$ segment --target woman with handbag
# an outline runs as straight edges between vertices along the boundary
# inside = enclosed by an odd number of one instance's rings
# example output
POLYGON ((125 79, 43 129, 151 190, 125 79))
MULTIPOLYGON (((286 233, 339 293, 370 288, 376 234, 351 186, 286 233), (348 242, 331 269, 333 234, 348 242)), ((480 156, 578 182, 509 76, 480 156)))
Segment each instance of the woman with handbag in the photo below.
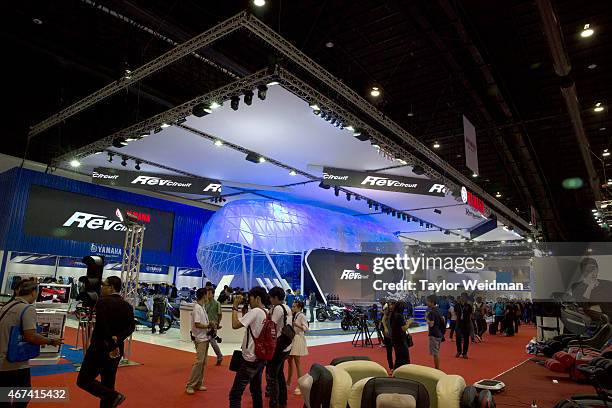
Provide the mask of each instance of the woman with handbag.
MULTIPOLYGON (((306 340, 304 333, 309 330, 308 321, 303 311, 304 305, 303 301, 299 300, 295 300, 292 306, 293 318, 293 326, 295 333, 288 361, 288 365, 287 388, 290 390, 293 371, 294 364, 296 368, 297 380, 302 376, 302 370, 300 364, 300 360, 301 356, 307 356, 308 352, 306 340)), ((293 394, 297 395, 301 395, 300 389, 297 386, 293 394)))
MULTIPOLYGON (((16 298, 0 309, 0 387, 19 389, 32 386, 28 360, 37 357, 40 353, 40 345, 49 345, 58 346, 62 345, 62 339, 51 339, 37 334, 36 311, 32 304, 36 301, 38 294, 38 283, 34 280, 22 280, 15 289, 16 298)), ((9 402, 7 407, 26 407, 28 402, 9 402)))
POLYGON ((410 363, 409 347, 413 346, 412 338, 408 332, 409 327, 413 320, 412 317, 405 321, 404 312, 406 306, 404 301, 396 302, 391 319, 391 328, 392 342, 396 359, 394 368, 397 368, 403 365, 410 363))

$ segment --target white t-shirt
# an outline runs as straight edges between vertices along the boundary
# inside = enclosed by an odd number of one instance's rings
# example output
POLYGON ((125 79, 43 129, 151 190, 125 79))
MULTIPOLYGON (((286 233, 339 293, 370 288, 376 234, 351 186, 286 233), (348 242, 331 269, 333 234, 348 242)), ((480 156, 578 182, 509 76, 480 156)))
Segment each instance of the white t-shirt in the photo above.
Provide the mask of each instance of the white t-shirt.
POLYGON ((256 338, 260 335, 266 317, 266 313, 260 308, 254 308, 243 316, 239 318, 240 323, 246 328, 241 348, 243 357, 246 361, 253 362, 257 360, 255 353, 255 340, 250 336, 248 328, 250 328, 253 336, 256 338), (248 339, 248 348, 247 345, 247 337, 248 339))
MULTIPOLYGON (((271 318, 275 322, 277 338, 282 334, 281 331, 285 324, 284 314, 283 311, 283 307, 287 312, 286 324, 292 325, 292 312, 290 308, 285 304, 280 304, 282 305, 277 305, 273 307, 273 312, 271 318)), ((284 351, 286 352, 291 350, 291 344, 284 351)))
POLYGON ((293 323, 294 323, 294 328, 296 332, 296 334, 302 334, 304 333, 304 329, 298 328, 295 326, 298 325, 307 329, 308 329, 309 324, 307 319, 304 313, 302 312, 298 312, 296 317, 293 323))
POLYGON ((208 316, 205 310, 200 304, 196 302, 191 313, 191 317, 192 325, 191 330, 192 334, 198 342, 206 341, 210 340, 207 334, 208 329, 204 329, 198 328, 195 325, 196 322, 201 324, 208 325, 209 323, 208 316))

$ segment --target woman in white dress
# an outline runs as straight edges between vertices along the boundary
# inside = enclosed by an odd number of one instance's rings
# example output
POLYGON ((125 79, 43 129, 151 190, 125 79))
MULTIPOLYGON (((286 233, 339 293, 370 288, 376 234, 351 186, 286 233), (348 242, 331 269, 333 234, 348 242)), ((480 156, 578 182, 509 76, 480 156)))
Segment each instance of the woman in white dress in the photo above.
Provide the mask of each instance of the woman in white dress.
MULTIPOLYGON (((295 300, 292 306, 293 318, 293 327, 295 331, 295 335, 292 344, 292 346, 288 360, 288 371, 287 388, 290 390, 293 372, 294 364, 296 368, 297 380, 302 376, 302 370, 300 364, 300 357, 308 354, 305 335, 304 333, 309 330, 307 318, 303 312, 304 302, 299 300, 295 300)), ((300 395, 300 391, 298 387, 294 390, 295 395, 300 395)))

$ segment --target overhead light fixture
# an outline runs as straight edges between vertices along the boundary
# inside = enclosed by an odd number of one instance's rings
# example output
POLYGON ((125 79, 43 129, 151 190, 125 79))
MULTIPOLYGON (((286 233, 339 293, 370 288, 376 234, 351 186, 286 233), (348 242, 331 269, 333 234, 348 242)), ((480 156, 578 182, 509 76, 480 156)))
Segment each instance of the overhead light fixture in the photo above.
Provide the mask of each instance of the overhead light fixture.
POLYGON ((444 234, 446 235, 450 235, 452 233, 448 230, 444 230, 444 234))
POLYGON ((219 103, 215 101, 214 101, 210 103, 209 108, 213 110, 216 109, 220 108, 222 105, 219 103))
POLYGON ((127 167, 127 158, 124 156, 123 155, 121 165, 125 167, 126 165, 127 167))
POLYGON ((331 188, 331 187, 332 186, 324 184, 322 181, 319 184, 319 188, 325 189, 327 190, 331 188))
POLYGON ((103 151, 97 151, 93 154, 96 155, 98 155, 103 153, 103 151))
POLYGON ((403 159, 397 159, 398 162, 403 165, 407 165, 407 161, 403 159))
POLYGON ((149 136, 149 133, 142 133, 141 136, 141 138, 144 138, 149 136))
POLYGON ((141 165, 140 167, 141 161, 136 161, 135 169, 137 170, 141 170, 141 165))
POLYGON ((351 195, 350 193, 346 193, 346 200, 349 201, 351 200, 351 195))
POLYGON ((75 159, 74 159, 70 161, 70 166, 74 168, 80 167, 81 164, 79 160, 75 159))
POLYGON ((296 176, 297 174, 295 170, 291 170, 289 173, 290 176, 296 176))
POLYGON ((127 140, 125 141, 129 142, 139 140, 138 138, 134 137, 129 137, 125 139, 127 140))
POLYGON ((370 209, 373 207, 373 204, 371 200, 367 200, 369 210, 370 209))
POLYGON ((266 1, 264 0, 253 0, 253 4, 258 7, 261 7, 265 5, 266 3, 266 1))
POLYGON ((128 143, 126 140, 126 139, 120 137, 118 138, 113 139, 112 145, 117 148, 121 148, 128 145, 128 143))
POLYGON ((249 161, 253 163, 259 163, 259 156, 256 154, 251 152, 246 155, 245 160, 249 161))
POLYGON ((593 110, 595 112, 602 112, 604 109, 604 105, 603 107, 602 102, 597 102, 594 107, 593 110))
POLYGON ((611 156, 610 155, 609 149, 604 149, 604 150, 602 154, 603 157, 611 156))
POLYGON ((330 41, 326 42, 325 46, 328 48, 330 48, 334 47, 334 43, 330 41))
POLYGON ((381 93, 379 87, 372 87, 371 92, 370 90, 370 95, 374 97, 376 97, 380 96, 381 93))
POLYGON ((347 126, 346 125, 345 129, 351 131, 351 132, 355 132, 355 130, 353 126, 351 125, 347 126))
POLYGON ((593 64, 595 63, 588 65, 588 69, 592 69, 591 70, 596 68, 597 66, 597 64, 593 64))
POLYGON ((472 176, 472 178, 477 178, 478 176, 478 174, 477 173, 473 173, 472 176))
POLYGON ((530 236, 528 239, 527 237, 527 242, 530 243, 534 242, 533 241, 533 240, 530 236))
POLYGON ((373 142, 372 147, 376 149, 380 149, 380 146, 378 144, 374 143, 373 142))
POLYGON ((437 209, 432 210, 435 212, 433 213, 440 214, 443 212, 441 210, 436 208, 437 209))
POLYGON ((379 205, 376 203, 375 205, 374 203, 374 207, 375 211, 378 211, 379 209, 379 205))
POLYGON ((172 125, 165 123, 163 123, 159 126, 162 128, 167 128, 171 126, 172 125))
POLYGON ((370 137, 367 132, 363 130, 358 129, 353 132, 353 136, 357 139, 361 141, 366 141, 370 140, 370 137))
POLYGON ((220 140, 215 140, 214 145, 218 147, 223 146, 223 142, 220 140))
POLYGON ((502 196, 503 195, 499 192, 498 191, 495 195, 496 198, 501 198, 502 196))
POLYGON ((425 174, 425 171, 422 166, 418 165, 414 165, 412 169, 412 172, 417 175, 421 175, 425 174))
POLYGON ((210 107, 203 103, 198 103, 198 104, 194 106, 191 110, 192 115, 196 116, 200 118, 209 114, 210 113, 212 113, 212 109, 210 107))
POLYGON ((435 149, 439 149, 440 147, 440 145, 438 141, 435 141, 433 145, 434 150, 435 149))
POLYGON ((597 217, 601 214, 599 212, 595 212, 593 215, 595 217, 597 217))
POLYGON ((258 91, 257 95, 260 100, 264 100, 266 99, 268 87, 267 86, 262 84, 257 87, 258 91))
POLYGON ((593 209, 591 210, 593 213, 597 212, 597 209, 593 209))
POLYGON ((280 83, 277 81, 272 81, 266 84, 268 86, 272 86, 277 85, 280 83))
POLYGON ((590 27, 590 24, 585 24, 580 34, 581 37, 586 38, 590 37, 594 34, 594 30, 590 27))
POLYGON ((254 93, 250 90, 248 90, 244 92, 244 103, 248 106, 250 106, 252 103, 254 93))
POLYGON ((237 96, 232 96, 230 99, 231 103, 230 104, 231 108, 235 111, 237 111, 239 107, 240 98, 237 96))
POLYGON ((339 187, 334 187, 334 194, 335 196, 339 196, 339 187))
POLYGON ((261 156, 258 158, 258 162, 261 163, 267 162, 266 161, 265 157, 261 156))
POLYGON ((108 153, 108 162, 111 163, 112 163, 114 155, 112 153, 108 153))
POLYGON ((314 104, 311 104, 309 105, 311 109, 315 110, 319 110, 320 112, 320 107, 318 105, 314 104))
POLYGON ((37 25, 42 25, 43 23, 42 19, 34 18, 33 17, 32 22, 37 25))

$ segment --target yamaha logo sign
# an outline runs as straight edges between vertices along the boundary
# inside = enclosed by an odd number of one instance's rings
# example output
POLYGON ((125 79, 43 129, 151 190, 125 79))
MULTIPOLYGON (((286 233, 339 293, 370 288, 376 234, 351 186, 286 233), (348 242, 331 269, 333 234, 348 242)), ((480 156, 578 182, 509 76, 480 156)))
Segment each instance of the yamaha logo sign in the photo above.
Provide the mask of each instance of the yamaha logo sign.
POLYGON ((468 191, 465 186, 462 186, 461 191, 461 196, 463 203, 467 204, 474 209, 484 215, 486 211, 484 201, 478 197, 474 194, 468 191))
POLYGON ((322 183, 326 185, 335 186, 355 187, 378 190, 407 193, 423 195, 429 195, 442 197, 446 195, 447 189, 445 185, 428 179, 415 178, 376 173, 361 172, 349 170, 325 167, 323 173, 323 178, 322 183))
POLYGON ((216 196, 220 195, 222 186, 220 181, 211 179, 179 176, 164 174, 158 174, 121 170, 109 168, 95 168, 92 174, 92 181, 96 184, 111 186, 126 187, 136 188, 155 191, 178 192, 203 195, 216 196))

